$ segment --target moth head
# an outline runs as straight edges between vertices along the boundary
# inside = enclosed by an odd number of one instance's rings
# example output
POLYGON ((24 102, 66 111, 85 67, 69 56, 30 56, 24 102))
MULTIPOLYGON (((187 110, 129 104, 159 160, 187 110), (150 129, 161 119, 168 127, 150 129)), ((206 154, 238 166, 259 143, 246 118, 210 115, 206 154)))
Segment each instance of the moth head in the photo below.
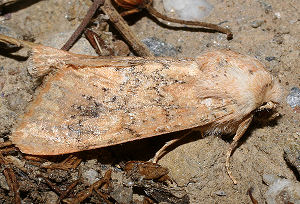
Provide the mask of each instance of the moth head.
POLYGON ((281 95, 282 91, 278 82, 266 69, 263 64, 256 59, 256 58, 245 55, 240 54, 236 52, 229 50, 217 50, 219 51, 208 52, 202 55, 197 58, 199 66, 203 72, 227 73, 223 79, 223 83, 226 83, 223 88, 229 87, 228 88, 230 92, 232 89, 237 90, 236 97, 244 102, 244 110, 246 106, 248 112, 249 111, 267 109, 275 109, 279 104, 281 100, 281 95), (269 104, 266 106, 264 105, 269 104))
POLYGON ((265 67, 263 64, 256 59, 252 57, 247 56, 243 56, 238 59, 235 59, 233 63, 233 67, 238 68, 235 70, 239 75, 243 75, 245 77, 238 77, 241 87, 246 90, 247 88, 251 100, 250 104, 253 109, 260 110, 268 110, 275 109, 281 102, 282 95, 282 91, 278 81, 265 67))
MULTIPOLYGON (((272 80, 269 84, 268 82, 264 90, 265 94, 264 98, 263 103, 266 103, 270 105, 265 106, 267 107, 270 106, 270 107, 279 105, 281 101, 282 95, 282 91, 278 81, 271 76, 272 80), (271 106, 270 104, 275 104, 271 106)), ((263 107, 262 105, 261 107, 263 107)))
POLYGON ((260 74, 258 75, 262 75, 262 77, 258 77, 257 81, 254 83, 257 85, 256 90, 257 88, 256 97, 256 111, 255 109, 256 120, 263 124, 264 123, 272 120, 280 116, 281 115, 277 112, 277 108, 280 104, 282 96, 282 91, 278 81, 268 72, 266 70, 262 70, 260 74))
POLYGON ((278 81, 268 72, 266 70, 262 70, 258 72, 259 77, 258 75, 257 77, 252 85, 253 88, 255 88, 256 102, 257 111, 262 111, 266 110, 268 111, 275 110, 281 102, 282 96, 282 91, 278 81))

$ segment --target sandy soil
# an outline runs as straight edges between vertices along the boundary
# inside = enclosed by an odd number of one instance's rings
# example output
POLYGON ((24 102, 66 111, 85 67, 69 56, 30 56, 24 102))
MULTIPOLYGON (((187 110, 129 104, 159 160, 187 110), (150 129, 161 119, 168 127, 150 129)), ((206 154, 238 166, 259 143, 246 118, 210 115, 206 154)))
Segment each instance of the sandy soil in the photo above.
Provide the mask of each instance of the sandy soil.
MULTIPOLYGON (((233 1, 209 0, 214 7, 211 14, 202 20, 213 23, 219 23, 230 28, 235 35, 231 41, 226 40, 226 35, 201 29, 182 29, 174 24, 165 24, 150 16, 145 12, 126 18, 133 30, 140 39, 154 37, 171 45, 176 49, 175 57, 194 57, 207 50, 226 48, 256 57, 263 63, 272 74, 278 78, 283 90, 282 106, 278 110, 281 115, 277 120, 270 123, 262 123, 258 121, 254 121, 245 136, 242 143, 234 153, 231 159, 231 167, 233 174, 238 179, 238 184, 234 185, 227 175, 225 169, 225 154, 230 143, 226 140, 216 136, 212 136, 201 139, 199 134, 195 133, 192 138, 175 147, 158 162, 170 170, 170 175, 181 189, 185 190, 189 197, 190 203, 251 203, 250 197, 246 193, 251 186, 254 190, 253 195, 260 204, 265 202, 265 193, 269 187, 261 181, 264 174, 276 175, 296 181, 299 177, 299 173, 291 170, 284 159, 284 150, 292 149, 299 152, 300 148, 299 132, 300 115, 286 103, 286 98, 292 87, 300 87, 300 73, 299 68, 300 60, 300 4, 298 0, 281 1, 277 0, 233 1)), ((20 4, 4 9, 5 17, 0 23, 0 32, 9 35, 53 46, 60 47, 69 35, 81 21, 91 4, 89 0, 79 0, 59 1, 49 0, 47 1, 29 1, 26 5, 20 4)), ((38 84, 27 72, 25 58, 19 57, 15 60, 15 56, 26 56, 26 51, 21 50, 13 54, 2 53, 0 69, 0 134, 2 141, 6 141, 16 120, 24 111, 26 107, 33 97, 34 91, 38 84)), ((124 179, 115 164, 122 161, 133 160, 148 160, 172 135, 158 137, 88 152, 80 156, 85 159, 80 166, 82 172, 92 169, 97 173, 97 178, 103 176, 105 171, 112 166, 114 170, 114 178, 121 184, 124 179)), ((67 172, 60 170, 44 170, 32 165, 21 163, 22 168, 26 168, 32 181, 23 178, 20 168, 14 167, 20 182, 21 190, 21 196, 25 203, 55 202, 57 195, 43 182, 38 186, 34 177, 39 173, 44 174, 63 189, 78 177, 78 172, 74 170, 67 172)), ((3 176, 0 172, 0 193, 3 197, 1 203, 10 203, 13 195, 3 196, 9 191, 3 176)), ((93 49, 84 41, 71 51, 93 54, 93 49)), ((75 188, 74 193, 78 192, 88 186, 88 182, 84 182, 75 188)), ((157 0, 154 5, 159 11, 164 12, 161 1, 157 0)), ((13 153, 19 162, 24 161, 21 153, 13 153)), ((96 202, 96 196, 85 202, 89 203, 96 202)), ((118 33, 112 29, 114 37, 121 38, 118 33)))

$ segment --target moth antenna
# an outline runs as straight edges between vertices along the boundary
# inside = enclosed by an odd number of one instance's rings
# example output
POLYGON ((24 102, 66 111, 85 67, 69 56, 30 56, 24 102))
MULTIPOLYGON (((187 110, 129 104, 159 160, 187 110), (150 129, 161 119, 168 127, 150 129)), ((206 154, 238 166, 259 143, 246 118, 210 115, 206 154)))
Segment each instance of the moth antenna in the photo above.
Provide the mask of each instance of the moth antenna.
POLYGON ((226 162, 225 164, 227 172, 229 176, 235 185, 237 182, 229 168, 230 164, 230 158, 233 152, 237 146, 239 141, 246 131, 250 124, 253 118, 253 115, 249 115, 251 116, 246 117, 246 119, 242 122, 240 124, 233 139, 232 143, 231 143, 229 148, 226 154, 226 162))

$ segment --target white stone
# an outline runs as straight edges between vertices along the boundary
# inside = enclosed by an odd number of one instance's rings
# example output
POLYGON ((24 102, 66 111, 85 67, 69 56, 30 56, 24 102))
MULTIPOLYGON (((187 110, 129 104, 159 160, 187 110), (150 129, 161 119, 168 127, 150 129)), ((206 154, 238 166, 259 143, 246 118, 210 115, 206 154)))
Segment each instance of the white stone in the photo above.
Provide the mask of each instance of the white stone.
POLYGON ((91 185, 100 179, 97 177, 99 176, 98 172, 93 169, 89 169, 91 170, 88 170, 82 173, 82 176, 87 183, 89 185, 91 185))
POLYGON ((169 12, 176 12, 176 14, 178 14, 180 19, 185 20, 189 20, 198 21, 204 18, 209 15, 213 7, 210 3, 205 0, 163 0, 163 4, 166 11, 169 12))

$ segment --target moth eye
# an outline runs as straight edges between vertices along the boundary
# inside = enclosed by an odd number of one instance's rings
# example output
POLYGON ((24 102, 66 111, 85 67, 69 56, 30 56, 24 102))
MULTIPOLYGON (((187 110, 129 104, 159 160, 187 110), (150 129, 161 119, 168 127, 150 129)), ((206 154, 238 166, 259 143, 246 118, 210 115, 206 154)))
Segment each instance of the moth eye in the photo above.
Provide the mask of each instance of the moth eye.
POLYGON ((269 102, 263 102, 260 107, 256 110, 256 112, 265 111, 263 110, 271 111, 275 109, 276 109, 277 105, 278 104, 271 101, 267 101, 269 102))
POLYGON ((266 110, 267 102, 263 102, 254 112, 258 113, 263 111, 266 110))
POLYGON ((266 106, 267 104, 267 102, 264 102, 260 105, 262 106, 266 106))

